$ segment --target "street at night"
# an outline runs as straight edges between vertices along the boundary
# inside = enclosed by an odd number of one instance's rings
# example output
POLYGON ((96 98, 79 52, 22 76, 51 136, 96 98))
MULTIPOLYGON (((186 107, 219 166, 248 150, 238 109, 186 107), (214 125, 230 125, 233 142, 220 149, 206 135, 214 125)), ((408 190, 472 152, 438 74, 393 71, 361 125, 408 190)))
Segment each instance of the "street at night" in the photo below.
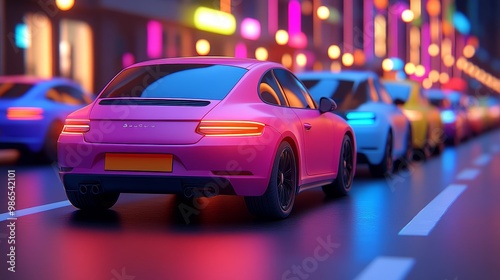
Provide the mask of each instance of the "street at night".
POLYGON ((423 280, 500 279, 500 0, 55 0, 0 0, 0 280, 423 280))
MULTIPOLYGON (((498 279, 500 275, 499 267, 500 205, 497 200, 500 195, 498 167, 500 163, 500 131, 496 130, 467 142, 456 148, 448 147, 441 156, 412 164, 408 170, 394 174, 392 179, 372 179, 361 165, 355 178, 352 191, 347 197, 328 200, 320 190, 305 191, 298 196, 291 217, 281 221, 262 221, 250 216, 241 197, 223 196, 200 200, 195 206, 179 202, 174 195, 123 195, 112 209, 99 215, 88 214, 68 205, 56 168, 50 165, 5 165, 0 169, 2 181, 6 182, 8 169, 16 171, 17 212, 26 214, 16 220, 15 237, 16 274, 1 270, 2 279, 272 279, 498 279), (429 210, 427 221, 416 221, 419 213, 448 190, 458 189, 463 191, 445 207, 445 211, 440 217, 437 209, 429 210), (401 232, 414 218, 412 231, 401 232), (43 206, 56 207, 50 211, 43 206)), ((7 213, 0 215, 2 231, 1 252, 8 252, 7 213)), ((6 195, 1 195, 1 205, 7 205, 6 195)), ((2 184, 0 192, 7 193, 6 184, 2 184)), ((2 263, 6 263, 7 257, 2 253, 2 263)))

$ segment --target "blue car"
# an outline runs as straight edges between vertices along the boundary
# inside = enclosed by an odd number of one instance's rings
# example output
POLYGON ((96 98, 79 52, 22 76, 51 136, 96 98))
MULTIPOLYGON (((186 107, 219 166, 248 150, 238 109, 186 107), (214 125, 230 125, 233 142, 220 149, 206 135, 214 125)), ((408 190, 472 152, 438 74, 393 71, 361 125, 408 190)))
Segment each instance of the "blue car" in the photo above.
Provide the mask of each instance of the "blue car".
POLYGON ((358 163, 368 163, 371 174, 376 177, 390 176, 399 162, 404 166, 412 160, 413 154, 411 128, 409 121, 399 108, 395 105, 375 73, 368 71, 343 71, 338 73, 330 72, 305 72, 297 74, 316 101, 323 96, 330 97, 337 103, 338 107, 335 113, 345 118, 354 130, 358 149, 358 163))
POLYGON ((62 78, 45 79, 22 76, 1 76, 0 81, 0 149, 14 148, 34 154, 41 155, 50 160, 57 160, 57 139, 62 130, 65 119, 68 114, 90 103, 91 101, 90 95, 84 92, 80 85, 70 80, 62 78))

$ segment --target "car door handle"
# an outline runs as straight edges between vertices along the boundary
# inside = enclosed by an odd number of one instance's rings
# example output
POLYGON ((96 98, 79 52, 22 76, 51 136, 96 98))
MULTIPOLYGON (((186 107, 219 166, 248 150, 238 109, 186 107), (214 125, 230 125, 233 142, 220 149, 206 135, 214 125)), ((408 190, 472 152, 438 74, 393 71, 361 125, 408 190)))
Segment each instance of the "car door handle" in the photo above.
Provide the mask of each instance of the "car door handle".
POLYGON ((308 123, 307 123, 305 123, 304 126, 305 130, 309 131, 310 129, 311 131, 312 125, 308 123))

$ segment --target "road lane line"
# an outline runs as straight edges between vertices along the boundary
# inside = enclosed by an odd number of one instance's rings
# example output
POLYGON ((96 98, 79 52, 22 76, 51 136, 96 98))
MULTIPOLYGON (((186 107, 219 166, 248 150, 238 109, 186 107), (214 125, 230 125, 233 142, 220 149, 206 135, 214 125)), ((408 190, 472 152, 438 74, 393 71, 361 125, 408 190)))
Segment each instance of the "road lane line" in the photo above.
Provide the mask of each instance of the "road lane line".
POLYGON ((474 165, 479 166, 484 166, 488 164, 491 160, 492 159, 491 155, 485 154, 479 157, 474 161, 474 165))
POLYGON ((410 236, 427 236, 435 226, 447 210, 453 203, 465 190, 468 187, 464 185, 451 185, 446 188, 427 205, 399 232, 399 235, 410 236))
POLYGON ((0 214, 0 222, 7 220, 9 218, 19 217, 34 214, 51 210, 64 207, 71 205, 69 201, 65 200, 66 201, 62 201, 33 207, 15 211, 15 216, 10 216, 8 212, 0 214))
POLYGON ((477 169, 466 169, 464 170, 458 174, 457 179, 460 180, 473 180, 478 176, 480 171, 477 169))
POLYGON ((354 280, 375 280, 379 279, 384 280, 397 280, 404 279, 415 263, 415 260, 411 258, 399 257, 389 257, 381 256, 383 257, 378 257, 369 264, 354 280))

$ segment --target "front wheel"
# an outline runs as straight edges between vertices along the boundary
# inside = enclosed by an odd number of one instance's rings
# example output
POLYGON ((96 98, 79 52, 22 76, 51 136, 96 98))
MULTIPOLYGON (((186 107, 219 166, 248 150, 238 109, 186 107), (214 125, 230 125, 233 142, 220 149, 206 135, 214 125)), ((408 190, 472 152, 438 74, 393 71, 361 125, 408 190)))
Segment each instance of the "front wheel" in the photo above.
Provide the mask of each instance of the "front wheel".
POLYGON ((321 187, 326 195, 331 197, 336 196, 344 196, 349 192, 351 188, 354 175, 355 166, 354 165, 354 152, 351 138, 346 134, 343 139, 339 161, 338 171, 336 180, 332 183, 328 185, 321 187))
POLYGON ((292 210, 297 190, 297 169, 295 157, 293 150, 288 142, 282 142, 279 147, 275 157, 269 183, 266 192, 261 196, 248 196, 244 198, 248 209, 253 215, 260 217, 274 219, 282 219, 287 217, 292 210))

